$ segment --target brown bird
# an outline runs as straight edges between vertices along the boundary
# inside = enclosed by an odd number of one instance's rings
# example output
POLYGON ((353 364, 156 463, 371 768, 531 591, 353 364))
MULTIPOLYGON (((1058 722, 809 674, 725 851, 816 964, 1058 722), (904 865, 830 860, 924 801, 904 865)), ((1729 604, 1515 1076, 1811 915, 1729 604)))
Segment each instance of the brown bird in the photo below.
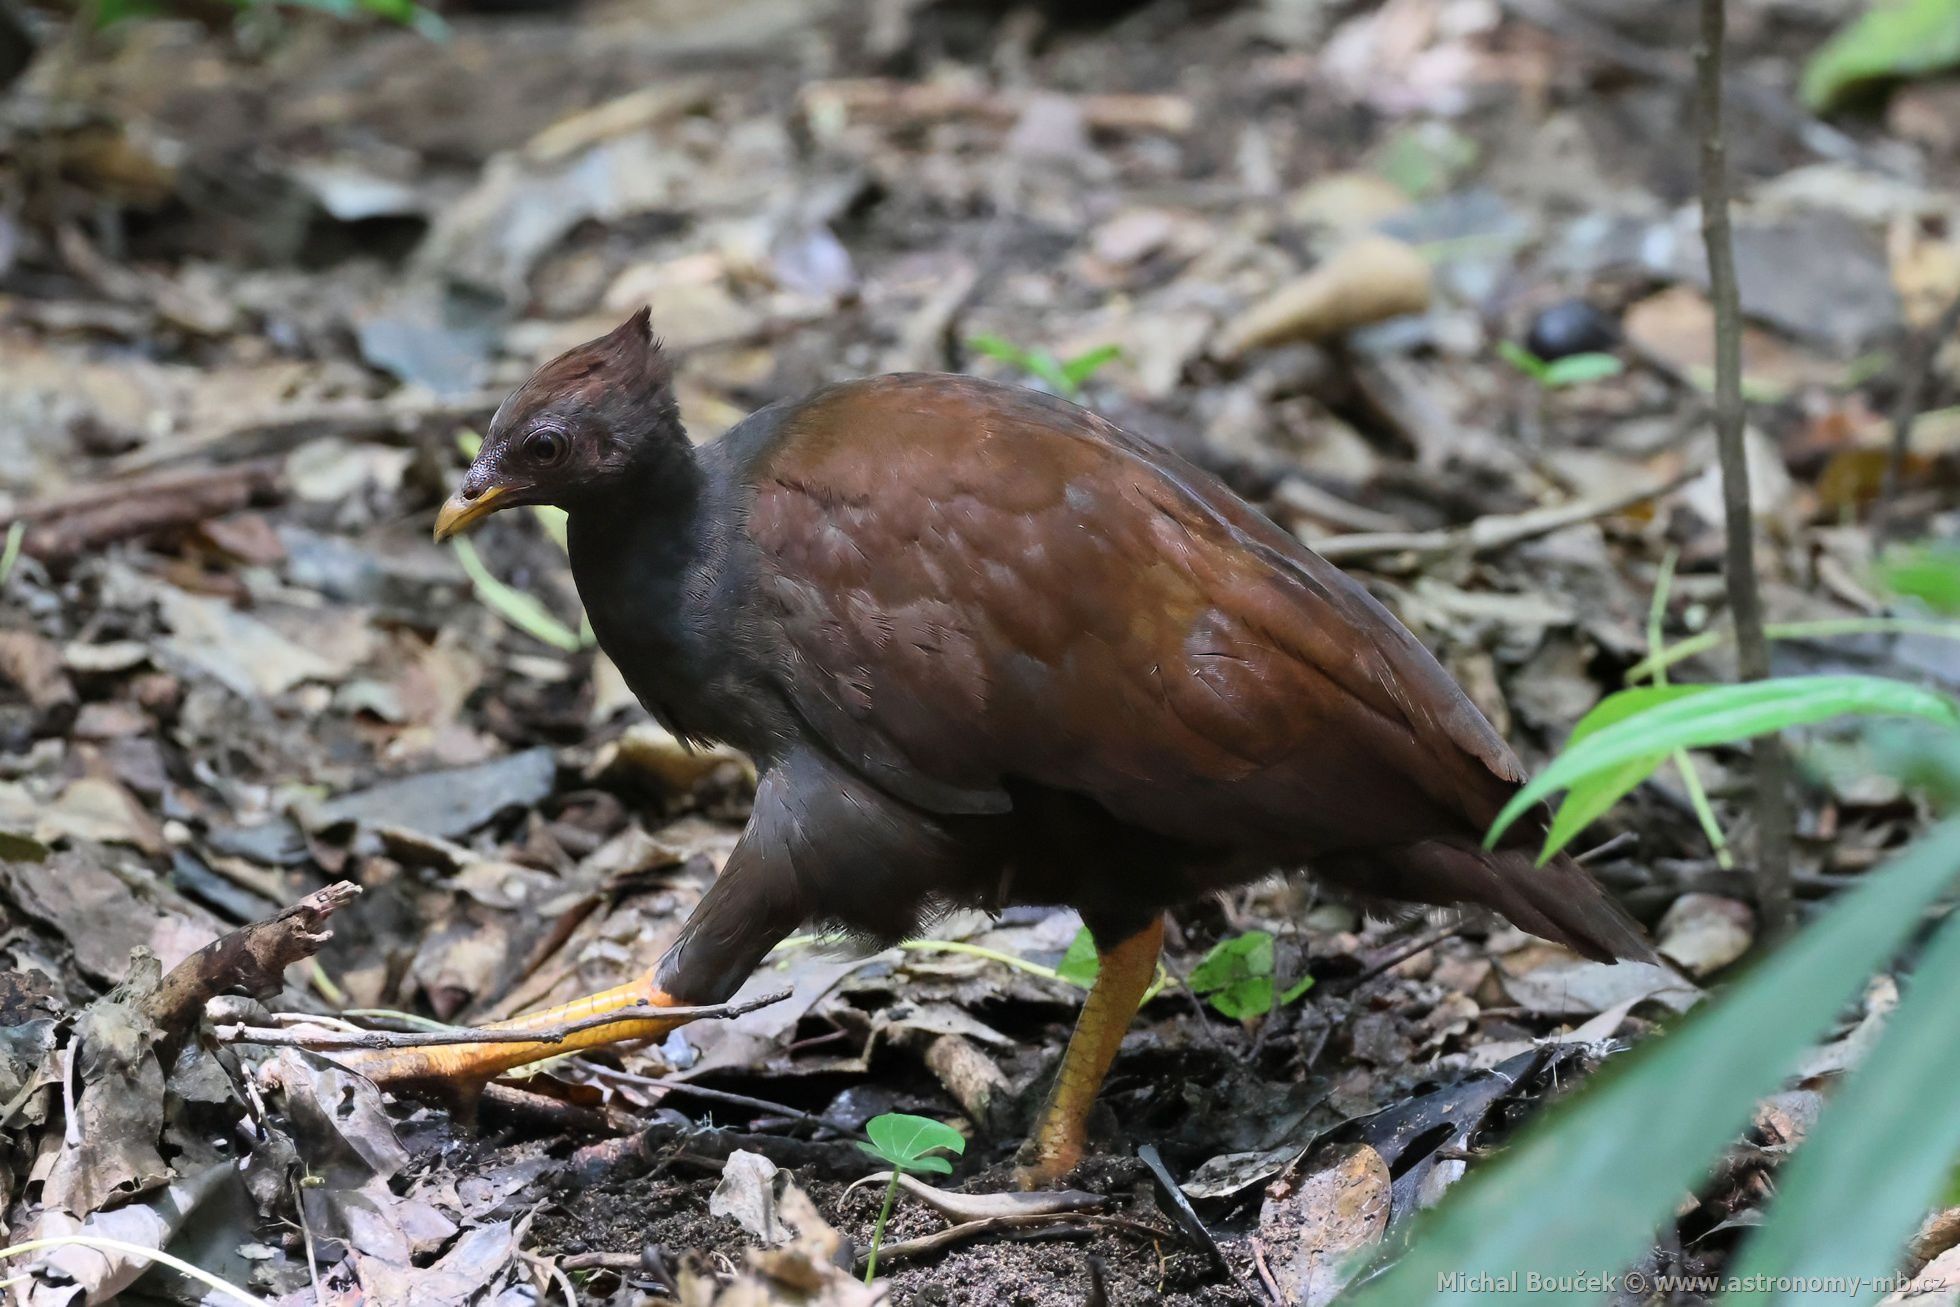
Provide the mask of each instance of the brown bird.
POLYGON ((1653 956, 1638 926, 1568 857, 1533 865, 1544 814, 1486 852, 1482 833, 1525 777, 1515 755, 1432 656, 1367 592, 1198 468, 1071 403, 956 374, 898 374, 840 384, 763 410, 699 449, 685 437, 667 365, 644 310, 613 332, 547 363, 501 407, 477 460, 437 520, 439 539, 514 504, 555 504, 568 511, 572 570, 598 639, 649 711, 683 739, 724 741, 750 753, 762 773, 751 818, 728 863, 660 964, 638 982, 508 1024, 523 1031, 616 1011, 623 1019, 560 1044, 497 1043, 387 1054, 366 1067, 385 1082, 476 1079, 574 1047, 660 1035, 680 1022, 646 1010, 726 1001, 778 941, 810 920, 875 941, 897 940, 948 908, 1065 905, 1081 912, 1102 961, 1043 1115, 1022 1153, 1026 1183, 1053 1182, 1082 1158, 1086 1115, 1156 967, 1166 908, 1295 866, 1372 899, 1489 906, 1531 932, 1599 960, 1653 956))

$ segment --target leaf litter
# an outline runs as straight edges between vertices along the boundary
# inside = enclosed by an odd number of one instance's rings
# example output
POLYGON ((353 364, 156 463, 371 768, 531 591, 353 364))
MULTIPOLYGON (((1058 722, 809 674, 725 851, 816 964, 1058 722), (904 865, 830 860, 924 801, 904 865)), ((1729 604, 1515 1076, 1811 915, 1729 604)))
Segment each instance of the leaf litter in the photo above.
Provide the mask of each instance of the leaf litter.
MULTIPOLYGON (((1079 1207, 1009 1194, 1008 1167, 1090 975, 1069 914, 947 919, 926 947, 849 957, 817 940, 777 953, 743 992, 792 998, 646 1047, 559 1061, 470 1105, 391 1102, 317 1053, 219 1042, 218 1025, 476 1023, 625 980, 657 958, 732 846, 754 777, 738 756, 688 751, 650 725, 584 640, 562 543, 539 519, 510 514, 475 539, 479 568, 550 620, 515 623, 425 531, 470 432, 535 361, 652 298, 697 435, 824 382, 887 367, 956 368, 1066 391, 1198 460, 1355 571, 1432 646, 1534 765, 1646 654, 1645 599, 1678 552, 1661 628, 1676 643, 1708 632, 1720 549, 1702 414, 1707 306, 1674 151, 1681 87, 1618 67, 1615 53, 1476 0, 1399 0, 1390 6, 1122 4, 1092 22, 920 0, 867 29, 843 6, 744 0, 648 18, 623 4, 518 19, 454 4, 446 43, 381 28, 293 25, 283 56, 254 59, 231 33, 167 20, 98 37, 71 78, 44 56, 5 109, 0 166, 24 202, 0 217, 8 321, 0 341, 0 807, 0 1232, 169 1249, 265 1300, 477 1303, 613 1295, 700 1304, 1321 1302, 1546 1100, 1716 986, 1755 944, 1745 882, 1711 853, 1683 789, 1664 773, 1604 817, 1599 872, 1649 925, 1674 968, 1598 968, 1486 920, 1379 920, 1276 880, 1178 914, 1166 987, 1145 1007, 1104 1094, 1079 1207), (191 957, 346 877, 362 888, 311 953, 155 1022, 142 1001, 191 957), (866 1289, 852 1274, 876 1214, 857 1133, 891 1111, 959 1122, 973 1143, 950 1179, 895 1212, 889 1277, 866 1289), (1554 386, 1504 360, 1549 340, 1575 296, 1628 342, 1554 386), (95 136, 25 106, 94 114, 95 136)), ((1869 531, 1897 370, 1872 352, 1952 296, 1960 162, 1904 95, 1894 108, 1914 182, 1783 139, 1739 139, 1745 307, 1774 620, 1850 619, 1875 612, 1869 531), (1775 270, 1830 264, 1829 283, 1775 270)), ((1898 997, 1883 977, 1680 1218, 1670 1266, 1718 1267, 1832 1080, 1858 1061, 1898 997)), ((1853 881, 1919 821, 1897 791, 1811 791, 1797 886, 1811 900, 1853 881)), ((137 1255, 71 1243, 8 1265, 34 1304, 205 1292, 137 1255)), ((1930 522, 1960 480, 1960 448, 1928 412, 1891 511, 1930 522)), ((1947 666, 1948 644, 1786 641, 1779 656, 1816 671, 1947 666)), ((1815 20, 1747 2, 1771 62, 1815 20)), ((1705 770, 1725 828, 1745 807, 1717 756, 1705 770)), ((1691 681, 1725 669, 1719 644, 1671 669, 1691 681)), ((1953 1245, 1924 1230, 1913 1259, 1936 1272, 1953 1245)), ((1953 352, 1935 355, 1933 394, 1953 402, 1953 352)))

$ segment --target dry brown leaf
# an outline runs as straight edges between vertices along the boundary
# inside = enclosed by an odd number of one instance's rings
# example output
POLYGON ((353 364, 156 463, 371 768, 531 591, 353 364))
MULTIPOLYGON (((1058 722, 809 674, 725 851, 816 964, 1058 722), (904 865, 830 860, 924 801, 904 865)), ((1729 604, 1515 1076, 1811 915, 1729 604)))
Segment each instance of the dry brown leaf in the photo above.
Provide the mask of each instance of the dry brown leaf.
POLYGON ((1390 1208, 1391 1176, 1387 1165, 1376 1149, 1357 1142, 1316 1158, 1319 1166, 1297 1181, 1287 1177, 1269 1186, 1260 1214, 1259 1229, 1272 1275, 1288 1305, 1323 1307, 1334 1299, 1356 1269, 1348 1262, 1349 1254, 1378 1242, 1386 1229, 1390 1208))
POLYGON ((1253 349, 1290 340, 1324 341, 1393 317, 1426 311, 1432 298, 1431 271, 1428 261, 1410 245, 1384 236, 1370 234, 1339 249, 1305 275, 1281 287, 1226 324, 1212 350, 1220 359, 1233 360, 1253 349))

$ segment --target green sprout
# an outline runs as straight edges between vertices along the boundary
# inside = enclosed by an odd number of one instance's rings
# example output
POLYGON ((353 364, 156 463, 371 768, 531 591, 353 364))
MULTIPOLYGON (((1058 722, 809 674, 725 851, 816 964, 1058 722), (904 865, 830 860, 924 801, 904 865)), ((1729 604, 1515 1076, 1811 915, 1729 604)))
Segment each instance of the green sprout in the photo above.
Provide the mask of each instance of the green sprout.
POLYGON ((1085 385, 1102 367, 1122 357, 1123 350, 1117 345, 1100 346, 1064 360, 1042 347, 1022 347, 998 335, 982 334, 968 338, 966 343, 969 348, 1007 364, 1040 381, 1054 393, 1070 400, 1079 398, 1085 385))
POLYGON ((17 518, 9 527, 5 537, 4 544, 0 544, 0 586, 4 586, 17 563, 21 553, 26 530, 26 522, 17 518))
POLYGON ((908 1173, 948 1175, 952 1170, 952 1163, 939 1153, 963 1154, 967 1140, 954 1128, 931 1118, 901 1113, 886 1113, 868 1120, 865 1127, 870 1142, 859 1142, 859 1148, 889 1165, 893 1173, 874 1227, 864 1282, 873 1283, 884 1232, 895 1202, 901 1175, 908 1173))
MULTIPOLYGON (((230 0, 242 16, 288 8, 325 13, 345 21, 376 19, 410 27, 431 39, 445 39, 449 33, 448 26, 438 13, 416 0, 230 0)), ((169 12, 173 6, 166 0, 96 0, 92 16, 94 25, 99 28, 135 19, 152 17, 169 12)))
POLYGON ((1501 341, 1496 348, 1500 356, 1545 389, 1559 389, 1588 383, 1616 376, 1625 371, 1625 365, 1617 356, 1602 352, 1583 352, 1548 361, 1541 358, 1528 349, 1511 341, 1501 341))
POLYGON ((1275 938, 1270 932, 1255 929, 1216 943, 1193 971, 1187 982, 1192 991, 1209 1002, 1214 1009, 1226 1017, 1241 1021, 1270 1015, 1281 1006, 1297 1002, 1314 984, 1313 976, 1304 976, 1291 986, 1281 991, 1275 976, 1275 938))
POLYGON ((1896 594, 1916 598, 1937 612, 1960 615, 1960 544, 1945 542, 1900 549, 1886 555, 1877 566, 1880 578, 1896 594))

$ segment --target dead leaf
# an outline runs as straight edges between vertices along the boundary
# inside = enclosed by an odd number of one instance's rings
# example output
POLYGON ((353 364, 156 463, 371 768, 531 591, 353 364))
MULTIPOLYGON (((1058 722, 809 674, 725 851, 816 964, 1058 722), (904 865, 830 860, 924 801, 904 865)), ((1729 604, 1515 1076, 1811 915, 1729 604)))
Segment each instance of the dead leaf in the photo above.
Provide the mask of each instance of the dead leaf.
POLYGON ((1300 1180, 1284 1179, 1270 1186, 1260 1211, 1259 1232, 1268 1252, 1268 1264, 1286 1302, 1301 1307, 1324 1307, 1333 1300, 1356 1270, 1348 1255, 1378 1242, 1386 1229, 1390 1210, 1391 1176, 1382 1156, 1366 1144, 1339 1145, 1300 1180))
POLYGON ((723 1287, 714 1277, 683 1270, 679 1294, 684 1307, 845 1307, 875 1307, 886 1300, 887 1284, 866 1286, 847 1272, 847 1245, 842 1236, 822 1219, 807 1196, 793 1184, 786 1187, 778 1203, 783 1221, 798 1233, 786 1247, 749 1250, 746 1269, 723 1287))
MULTIPOLYGON (((83 1220, 68 1212, 50 1208, 22 1232, 22 1240, 80 1235, 116 1240, 143 1248, 160 1249, 169 1244, 192 1214, 235 1172, 228 1162, 203 1167, 187 1178, 179 1177, 149 1200, 93 1213, 83 1220)), ((110 1303, 153 1267, 151 1259, 90 1246, 72 1245, 51 1248, 26 1262, 8 1264, 32 1279, 19 1298, 25 1307, 70 1307, 110 1303)))
POLYGON ((163 974, 154 956, 143 950, 131 961, 130 980, 90 1006, 81 1017, 69 1049, 75 1093, 75 1119, 68 1122, 66 1139, 47 1181, 43 1196, 47 1205, 81 1218, 91 1215, 113 1199, 129 1197, 164 1183, 170 1172, 159 1151, 164 1124, 164 1074, 152 1049, 159 1033, 140 1007, 163 974))
POLYGON ((739 1149, 732 1152, 724 1163, 721 1179, 710 1197, 708 1207, 710 1215, 733 1220, 747 1233, 767 1247, 773 1247, 789 1242, 794 1232, 783 1224, 779 1211, 776 1184, 781 1169, 761 1154, 739 1149))
POLYGON ((1681 895, 1670 907, 1658 927, 1657 950, 1698 977, 1705 977, 1744 956, 1753 942, 1755 918, 1752 909, 1741 901, 1703 893, 1681 895))
POLYGON ((1631 999, 1654 1000, 1676 1011, 1684 1011, 1701 998, 1701 990, 1662 967, 1650 963, 1627 962, 1608 964, 1586 960, 1552 945, 1535 943, 1496 960, 1505 993, 1518 1005, 1538 1015, 1588 1015, 1605 1011, 1631 999))
POLYGON ((1430 263, 1409 245, 1385 236, 1365 236, 1341 248, 1305 275, 1277 289, 1225 325, 1213 350, 1220 359, 1236 359, 1250 350, 1288 340, 1326 340, 1386 319, 1426 311, 1432 294, 1430 263))

